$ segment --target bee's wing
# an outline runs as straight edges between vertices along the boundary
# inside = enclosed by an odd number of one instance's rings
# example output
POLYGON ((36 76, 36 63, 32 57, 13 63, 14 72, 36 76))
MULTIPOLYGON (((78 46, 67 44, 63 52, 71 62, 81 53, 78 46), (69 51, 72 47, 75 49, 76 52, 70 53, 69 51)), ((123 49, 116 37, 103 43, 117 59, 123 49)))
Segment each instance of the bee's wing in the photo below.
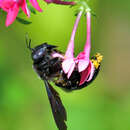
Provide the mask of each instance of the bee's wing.
POLYGON ((45 85, 47 92, 49 100, 51 105, 52 111, 56 124, 59 129, 60 130, 67 130, 67 125, 66 127, 65 121, 67 120, 66 111, 63 105, 59 96, 59 95, 55 90, 49 83, 47 80, 44 80, 45 85))

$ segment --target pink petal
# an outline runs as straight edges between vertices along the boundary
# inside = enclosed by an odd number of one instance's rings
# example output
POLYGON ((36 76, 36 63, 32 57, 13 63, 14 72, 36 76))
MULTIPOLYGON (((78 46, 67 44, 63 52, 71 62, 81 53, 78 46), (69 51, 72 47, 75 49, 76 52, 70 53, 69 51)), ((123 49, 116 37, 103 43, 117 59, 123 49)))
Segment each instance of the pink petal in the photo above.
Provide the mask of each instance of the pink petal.
POLYGON ((87 80, 91 70, 91 64, 89 64, 88 68, 87 68, 83 71, 81 73, 81 77, 80 84, 78 85, 82 85, 86 80, 86 78, 87 80))
POLYGON ((21 8, 22 8, 22 9, 27 16, 30 17, 30 12, 28 8, 27 7, 26 0, 24 0, 21 8))
POLYGON ((81 72, 85 70, 87 68, 89 64, 89 59, 88 61, 86 60, 79 60, 78 65, 78 71, 81 72))
POLYGON ((56 58, 54 57, 58 57, 64 59, 64 56, 58 53, 54 53, 53 52, 52 57, 56 58))
POLYGON ((68 73, 67 78, 69 79, 75 67, 75 63, 74 61, 71 65, 71 66, 68 73))
POLYGON ((87 80, 88 83, 93 77, 95 70, 93 63, 90 61, 91 67, 90 75, 88 79, 87 80))
POLYGON ((29 1, 35 9, 36 9, 40 12, 42 12, 42 10, 39 5, 37 1, 38 0, 29 0, 29 1))
POLYGON ((1 0, 0 2, 0 6, 3 10, 7 12, 9 9, 10 7, 11 9, 16 2, 12 0, 1 0))
POLYGON ((81 60, 88 60, 89 62, 89 56, 86 52, 82 51, 84 52, 80 52, 77 57, 76 59, 81 60))
POLYGON ((15 20, 19 10, 19 8, 17 4, 15 4, 12 9, 11 7, 8 11, 7 17, 6 20, 6 26, 8 26, 13 23, 14 19, 15 20))
POLYGON ((73 66, 74 60, 72 59, 67 59, 62 62, 62 67, 65 74, 68 73, 71 68, 72 64, 73 66))
POLYGON ((81 60, 79 59, 85 59, 85 52, 80 52, 77 57, 77 59, 81 60))

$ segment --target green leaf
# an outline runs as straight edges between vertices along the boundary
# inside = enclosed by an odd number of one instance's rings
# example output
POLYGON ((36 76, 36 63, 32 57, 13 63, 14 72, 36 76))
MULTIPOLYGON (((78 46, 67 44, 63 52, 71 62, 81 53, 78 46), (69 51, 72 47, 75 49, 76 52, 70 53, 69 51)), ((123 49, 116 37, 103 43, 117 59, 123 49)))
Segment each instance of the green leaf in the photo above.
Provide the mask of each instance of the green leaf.
POLYGON ((28 5, 28 7, 31 12, 31 13, 36 14, 36 12, 34 8, 30 5, 28 5))
POLYGON ((26 20, 19 17, 16 17, 16 20, 21 23, 27 25, 33 23, 31 22, 26 20))

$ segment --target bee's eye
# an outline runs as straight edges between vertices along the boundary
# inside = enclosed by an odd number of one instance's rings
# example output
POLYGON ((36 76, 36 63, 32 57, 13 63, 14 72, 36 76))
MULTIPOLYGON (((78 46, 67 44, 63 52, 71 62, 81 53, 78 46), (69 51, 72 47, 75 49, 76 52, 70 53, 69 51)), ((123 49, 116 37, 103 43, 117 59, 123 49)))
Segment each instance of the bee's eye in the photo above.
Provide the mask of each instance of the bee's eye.
POLYGON ((43 53, 43 49, 41 48, 37 54, 37 55, 41 56, 43 53))
POLYGON ((45 49, 43 48, 41 48, 39 49, 32 54, 33 61, 34 60, 38 60, 38 59, 42 58, 42 57, 45 53, 45 49))

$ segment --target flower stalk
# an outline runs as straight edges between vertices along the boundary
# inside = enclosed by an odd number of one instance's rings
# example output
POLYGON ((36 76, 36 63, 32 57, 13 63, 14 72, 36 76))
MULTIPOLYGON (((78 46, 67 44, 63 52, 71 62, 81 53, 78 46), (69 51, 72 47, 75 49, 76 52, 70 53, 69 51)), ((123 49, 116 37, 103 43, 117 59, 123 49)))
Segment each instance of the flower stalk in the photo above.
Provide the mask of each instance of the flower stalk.
POLYGON ((68 1, 56 0, 43 0, 47 3, 50 4, 51 3, 63 5, 75 5, 77 3, 73 1, 68 1))

